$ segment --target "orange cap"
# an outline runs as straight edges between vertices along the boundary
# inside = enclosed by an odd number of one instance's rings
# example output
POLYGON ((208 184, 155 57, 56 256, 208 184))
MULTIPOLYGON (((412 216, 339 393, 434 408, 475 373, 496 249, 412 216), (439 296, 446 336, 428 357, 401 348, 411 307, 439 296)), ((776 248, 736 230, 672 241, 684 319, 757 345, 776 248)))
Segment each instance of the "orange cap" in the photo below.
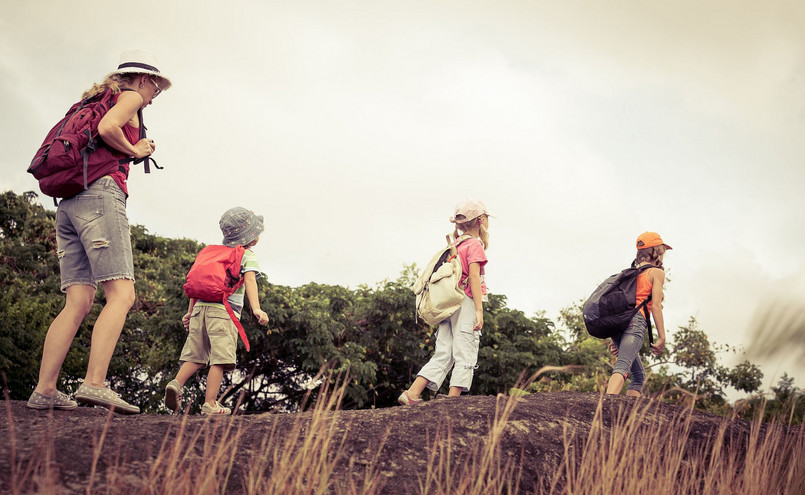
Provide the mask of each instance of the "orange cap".
POLYGON ((644 249, 661 245, 663 245, 669 250, 673 248, 667 244, 665 244, 659 234, 655 232, 644 232, 638 237, 636 242, 636 246, 638 250, 644 249))

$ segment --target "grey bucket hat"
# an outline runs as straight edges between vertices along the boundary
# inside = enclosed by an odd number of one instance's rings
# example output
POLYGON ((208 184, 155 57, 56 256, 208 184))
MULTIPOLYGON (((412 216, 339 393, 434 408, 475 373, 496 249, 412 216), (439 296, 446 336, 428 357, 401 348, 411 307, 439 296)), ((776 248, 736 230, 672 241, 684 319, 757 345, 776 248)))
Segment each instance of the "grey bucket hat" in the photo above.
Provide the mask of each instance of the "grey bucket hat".
POLYGON ((225 212, 222 216, 219 222, 219 226, 224 236, 222 244, 229 247, 233 247, 239 245, 247 245, 256 239, 264 230, 264 219, 262 215, 255 215, 252 211, 242 207, 234 207, 225 212))

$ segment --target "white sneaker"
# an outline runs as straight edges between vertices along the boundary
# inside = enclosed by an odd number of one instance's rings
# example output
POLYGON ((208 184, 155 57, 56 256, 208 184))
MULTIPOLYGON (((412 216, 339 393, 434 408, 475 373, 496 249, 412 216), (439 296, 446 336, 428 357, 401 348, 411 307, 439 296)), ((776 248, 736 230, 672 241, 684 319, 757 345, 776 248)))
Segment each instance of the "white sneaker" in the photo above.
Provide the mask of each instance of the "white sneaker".
POLYGON ((178 412, 182 407, 181 401, 182 399, 182 390, 177 380, 173 380, 167 384, 164 401, 167 408, 173 412, 178 412))
POLYGON ((206 401, 202 407, 201 413, 205 415, 227 415, 231 414, 231 409, 226 407, 221 406, 217 401, 212 405, 208 404, 206 401))

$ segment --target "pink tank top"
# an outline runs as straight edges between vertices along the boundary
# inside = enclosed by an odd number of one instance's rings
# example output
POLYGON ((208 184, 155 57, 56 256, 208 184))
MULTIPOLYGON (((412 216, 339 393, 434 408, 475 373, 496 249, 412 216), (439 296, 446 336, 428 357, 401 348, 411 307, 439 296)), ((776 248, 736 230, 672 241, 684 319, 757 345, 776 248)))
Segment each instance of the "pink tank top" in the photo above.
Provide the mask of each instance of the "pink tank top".
MULTIPOLYGON (((118 170, 109 174, 128 198, 127 179, 130 167, 130 162, 127 162, 119 166, 118 170)), ((139 141, 139 128, 127 123, 121 128, 127 140, 133 145, 139 141)), ((120 93, 118 93, 114 98, 114 102, 116 103, 120 93)))

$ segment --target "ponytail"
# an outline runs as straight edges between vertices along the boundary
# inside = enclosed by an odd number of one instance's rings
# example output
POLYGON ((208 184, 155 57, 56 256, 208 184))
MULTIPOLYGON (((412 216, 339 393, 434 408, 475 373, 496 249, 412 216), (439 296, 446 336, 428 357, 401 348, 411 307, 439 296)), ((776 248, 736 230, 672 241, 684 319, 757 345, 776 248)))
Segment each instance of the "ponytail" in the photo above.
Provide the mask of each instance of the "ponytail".
POLYGON ((453 235, 454 239, 458 239, 460 236, 460 232, 466 232, 477 225, 479 229, 479 239, 485 250, 488 249, 489 241, 489 235, 487 230, 482 221, 482 217, 479 216, 474 219, 460 223, 456 221, 453 235))

